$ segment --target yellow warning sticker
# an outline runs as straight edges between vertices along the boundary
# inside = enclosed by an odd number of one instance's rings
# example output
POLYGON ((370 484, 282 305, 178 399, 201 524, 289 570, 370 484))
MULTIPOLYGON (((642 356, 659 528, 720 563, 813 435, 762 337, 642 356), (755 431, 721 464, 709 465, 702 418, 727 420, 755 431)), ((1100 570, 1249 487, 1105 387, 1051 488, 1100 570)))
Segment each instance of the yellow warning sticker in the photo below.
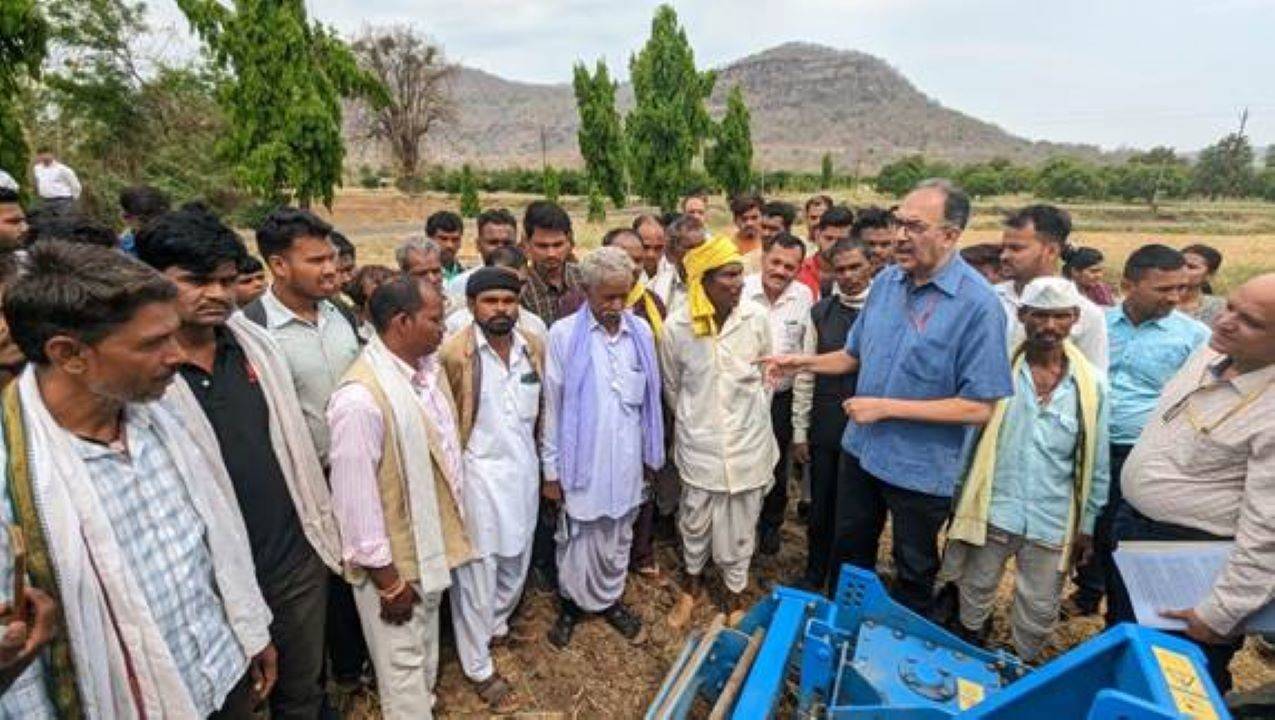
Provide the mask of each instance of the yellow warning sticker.
POLYGON ((960 710, 965 710, 981 702, 985 696, 985 691, 983 686, 975 682, 961 678, 957 678, 957 692, 958 706, 960 710))
POLYGON ((1186 655, 1157 646, 1152 646, 1153 653, 1156 658, 1174 701, 1178 711, 1191 720, 1218 720, 1219 716, 1209 696, 1208 691, 1196 667, 1186 655))

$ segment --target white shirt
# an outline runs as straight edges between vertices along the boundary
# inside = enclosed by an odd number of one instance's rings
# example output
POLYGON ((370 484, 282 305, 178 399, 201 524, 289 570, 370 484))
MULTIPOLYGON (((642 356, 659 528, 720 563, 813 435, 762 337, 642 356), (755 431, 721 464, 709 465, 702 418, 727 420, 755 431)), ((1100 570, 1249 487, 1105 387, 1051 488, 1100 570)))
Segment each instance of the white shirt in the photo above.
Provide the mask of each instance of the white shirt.
POLYGON ((545 365, 545 418, 542 442, 542 467, 546 479, 559 480, 559 456, 558 431, 565 388, 565 373, 576 323, 583 317, 590 324, 589 337, 596 411, 594 430, 593 456, 584 469, 590 478, 588 486, 581 489, 563 487, 566 512, 571 518, 585 522, 604 517, 621 518, 641 503, 644 469, 642 423, 642 406, 645 398, 646 380, 637 351, 635 339, 624 322, 616 334, 610 335, 591 312, 571 314, 559 320, 551 330, 545 365))
MULTIPOLYGON (((1104 311, 1091 301, 1081 295, 1079 319, 1072 328, 1071 339, 1090 362, 1105 374, 1108 369, 1108 348, 1107 326, 1104 311)), ((1007 337, 1011 351, 1025 340, 1025 331, 1018 315, 1020 294, 1016 292, 1013 281, 1006 281, 993 286, 1005 310, 1007 325, 1007 337)))
POLYGON ((46 166, 38 162, 33 167, 37 193, 42 199, 74 199, 80 196, 82 188, 76 174, 67 166, 55 160, 46 166))
MULTIPOLYGON (((797 354, 805 352, 807 337, 813 337, 814 333, 810 312, 815 300, 810 289, 801 282, 791 281, 774 303, 771 303, 765 291, 760 273, 745 277, 742 295, 766 309, 770 325, 773 351, 777 354, 797 354)), ((784 392, 792 389, 794 381, 792 377, 785 377, 775 385, 775 392, 784 392)))
POLYGON ((666 400, 675 409, 674 459, 684 483, 712 492, 738 493, 767 486, 773 479, 773 470, 780 454, 770 423, 770 394, 764 385, 759 359, 771 354, 772 342, 769 320, 765 309, 744 297, 716 336, 695 337, 687 309, 683 307, 668 317, 659 348, 666 400))
POLYGON ((514 332, 508 367, 490 345, 484 333, 480 330, 475 333, 476 349, 481 365, 481 385, 476 418, 464 454, 464 501, 467 530, 476 549, 482 556, 516 557, 529 547, 537 519, 540 479, 540 468, 536 445, 535 428, 540 406, 541 384, 522 336, 514 332))
POLYGON ((261 298, 266 316, 266 326, 282 350, 289 368, 305 419, 321 461, 326 466, 328 462, 329 432, 326 410, 328 400, 346 371, 356 358, 360 350, 355 331, 334 304, 325 300, 318 303, 317 323, 312 323, 299 317, 279 301, 271 288, 261 298))
POLYGON ((20 188, 18 182, 7 172, 0 168, 0 188, 10 189, 17 192, 20 188))
POLYGON ((656 275, 647 284, 647 288, 660 298, 666 309, 666 313, 670 315, 686 303, 687 299, 687 288, 677 271, 676 266, 665 257, 661 257, 656 275))
MULTIPOLYGON (((516 323, 517 328, 534 336, 543 343, 547 345, 548 337, 548 328, 540 317, 531 311, 520 306, 516 323)), ((446 333, 448 337, 464 329, 473 323, 473 317, 466 303, 462 303, 459 307, 446 317, 446 333)))

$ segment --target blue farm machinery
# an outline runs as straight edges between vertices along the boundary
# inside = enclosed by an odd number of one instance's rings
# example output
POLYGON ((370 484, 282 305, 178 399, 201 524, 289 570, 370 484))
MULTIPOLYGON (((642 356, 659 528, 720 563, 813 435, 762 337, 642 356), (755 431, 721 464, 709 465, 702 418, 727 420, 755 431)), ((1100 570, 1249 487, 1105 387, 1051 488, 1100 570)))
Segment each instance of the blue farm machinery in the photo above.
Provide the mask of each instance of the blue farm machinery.
POLYGON ((894 602, 873 573, 845 566, 834 599, 784 587, 776 589, 734 628, 724 627, 720 619, 689 640, 647 712, 647 720, 791 718, 841 720, 1227 720, 1231 717, 1207 674, 1203 654, 1188 641, 1134 625, 1116 626, 1039 668, 1030 669, 1013 655, 976 648, 894 602))

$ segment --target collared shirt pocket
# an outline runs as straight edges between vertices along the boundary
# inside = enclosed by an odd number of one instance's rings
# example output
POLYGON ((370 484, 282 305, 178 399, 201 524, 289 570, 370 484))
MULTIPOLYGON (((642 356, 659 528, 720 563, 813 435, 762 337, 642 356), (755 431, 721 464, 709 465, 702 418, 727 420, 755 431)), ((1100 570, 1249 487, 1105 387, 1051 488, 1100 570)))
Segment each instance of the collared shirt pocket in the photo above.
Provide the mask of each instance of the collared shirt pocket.
POLYGON ((644 402, 646 386, 646 378, 640 369, 626 369, 620 373, 618 393, 623 404, 628 407, 635 408, 640 408, 644 402))
POLYGON ((519 381, 515 393, 516 407, 519 417, 526 421, 534 421, 538 416, 540 407, 541 385, 538 378, 533 382, 519 381))
POLYGON ((918 339, 906 353, 899 367, 909 378, 914 390, 914 397, 926 398, 943 397, 953 393, 953 365, 952 350, 949 344, 942 339, 922 337, 918 339))

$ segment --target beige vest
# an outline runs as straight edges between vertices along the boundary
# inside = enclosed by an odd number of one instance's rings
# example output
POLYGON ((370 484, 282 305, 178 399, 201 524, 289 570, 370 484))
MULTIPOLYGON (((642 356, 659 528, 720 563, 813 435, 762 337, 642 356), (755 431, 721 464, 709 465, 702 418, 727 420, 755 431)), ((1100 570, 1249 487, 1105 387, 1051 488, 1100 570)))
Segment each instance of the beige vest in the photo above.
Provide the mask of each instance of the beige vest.
MULTIPOLYGON (((347 371, 340 384, 359 383, 370 392, 381 413, 384 428, 381 459, 377 470, 379 494, 393 563, 400 576, 409 582, 420 580, 420 569, 408 507, 406 483, 402 468, 402 461, 395 438, 398 431, 385 393, 365 359, 361 356, 347 371)), ((442 451, 434 437, 429 440, 438 507, 448 569, 464 564, 476 556, 463 525, 457 503, 445 474, 444 464, 440 462, 442 451)), ((346 578, 358 584, 367 575, 362 568, 346 566, 346 578)))

